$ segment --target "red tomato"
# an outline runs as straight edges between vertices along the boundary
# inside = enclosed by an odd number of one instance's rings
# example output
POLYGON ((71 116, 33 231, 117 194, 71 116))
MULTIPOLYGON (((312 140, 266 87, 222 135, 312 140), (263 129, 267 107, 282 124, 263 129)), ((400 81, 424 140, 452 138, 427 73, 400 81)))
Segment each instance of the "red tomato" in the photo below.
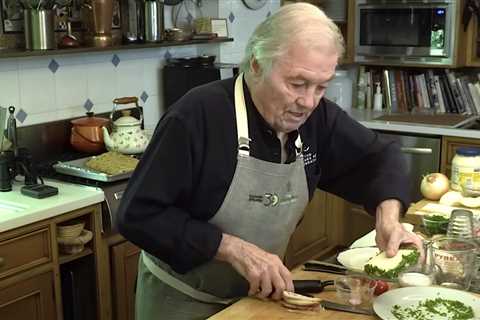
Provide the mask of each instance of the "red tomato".
POLYGON ((381 280, 377 280, 376 282, 376 286, 374 291, 374 295, 376 296, 380 295, 389 290, 389 286, 387 282, 381 280))

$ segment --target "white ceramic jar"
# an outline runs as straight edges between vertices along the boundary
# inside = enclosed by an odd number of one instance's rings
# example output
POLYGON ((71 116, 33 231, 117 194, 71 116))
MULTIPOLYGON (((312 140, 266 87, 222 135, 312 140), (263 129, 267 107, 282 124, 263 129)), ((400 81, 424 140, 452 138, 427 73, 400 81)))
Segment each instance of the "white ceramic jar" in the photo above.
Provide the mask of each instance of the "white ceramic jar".
POLYGON ((349 77, 347 71, 341 70, 337 70, 335 73, 335 77, 330 81, 325 94, 325 97, 334 102, 338 104, 342 109, 346 110, 350 110, 352 107, 352 81, 349 77))
POLYGON ((451 176, 451 189, 458 191, 463 191, 464 188, 476 190, 480 190, 480 148, 468 148, 458 148, 454 157, 452 161, 451 176))

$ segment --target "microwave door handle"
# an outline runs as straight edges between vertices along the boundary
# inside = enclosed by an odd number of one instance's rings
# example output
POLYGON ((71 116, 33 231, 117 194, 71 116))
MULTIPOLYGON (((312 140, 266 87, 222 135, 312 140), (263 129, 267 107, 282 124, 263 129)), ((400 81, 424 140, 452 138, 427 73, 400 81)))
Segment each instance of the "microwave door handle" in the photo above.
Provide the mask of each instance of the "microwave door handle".
POLYGON ((420 154, 425 155, 434 153, 432 152, 434 151, 430 148, 425 148, 407 147, 401 147, 401 151, 402 153, 415 154, 420 154))

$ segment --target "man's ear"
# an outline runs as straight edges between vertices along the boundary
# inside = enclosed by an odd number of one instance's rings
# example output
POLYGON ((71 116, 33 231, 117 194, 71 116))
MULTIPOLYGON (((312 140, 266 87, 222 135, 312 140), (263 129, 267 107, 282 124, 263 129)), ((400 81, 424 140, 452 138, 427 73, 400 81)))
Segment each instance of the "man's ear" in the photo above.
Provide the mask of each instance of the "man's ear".
POLYGON ((250 61, 250 68, 252 72, 252 74, 256 77, 260 76, 261 74, 261 68, 257 60, 253 55, 250 61))

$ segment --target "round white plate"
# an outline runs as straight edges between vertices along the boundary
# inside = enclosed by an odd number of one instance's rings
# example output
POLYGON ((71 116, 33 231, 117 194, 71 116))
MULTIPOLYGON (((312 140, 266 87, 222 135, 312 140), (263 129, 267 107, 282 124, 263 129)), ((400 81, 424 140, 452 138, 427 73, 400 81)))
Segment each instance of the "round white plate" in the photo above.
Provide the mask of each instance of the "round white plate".
MULTIPOLYGON (((468 306, 472 307, 475 317, 474 319, 479 319, 480 315, 480 299, 469 292, 441 287, 434 286, 432 287, 409 287, 394 289, 386 292, 374 299, 373 306, 374 311, 381 319, 388 320, 397 319, 391 312, 394 305, 398 305, 404 307, 417 306, 419 302, 428 299, 439 298, 459 301, 468 306)), ((435 320, 447 320, 447 317, 436 316, 435 320)))
POLYGON ((337 257, 338 262, 344 266, 348 269, 352 271, 359 272, 364 272, 364 265, 373 257, 377 255, 381 251, 375 247, 367 247, 365 248, 355 248, 344 251, 340 253, 337 257))

